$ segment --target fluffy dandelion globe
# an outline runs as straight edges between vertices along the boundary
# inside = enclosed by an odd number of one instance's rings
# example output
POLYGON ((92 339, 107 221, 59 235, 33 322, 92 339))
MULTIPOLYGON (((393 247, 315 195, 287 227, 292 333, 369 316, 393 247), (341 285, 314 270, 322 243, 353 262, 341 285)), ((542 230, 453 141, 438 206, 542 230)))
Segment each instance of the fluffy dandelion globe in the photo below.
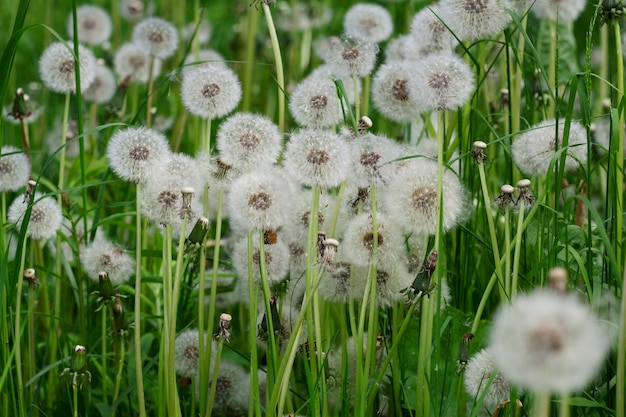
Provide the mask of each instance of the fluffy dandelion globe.
POLYGON ((398 145, 386 137, 369 133, 360 136, 358 140, 352 143, 350 156, 351 164, 350 175, 348 180, 358 187, 367 187, 372 184, 381 185, 387 184, 394 173, 395 167, 393 161, 402 156, 401 149, 398 145))
POLYGON ((242 97, 242 90, 239 80, 234 72, 230 68, 213 66, 195 68, 186 73, 181 86, 181 95, 184 106, 191 113, 206 119, 212 119, 221 117, 226 115, 235 109, 242 97))
POLYGON ((512 303, 501 308, 496 316, 491 331, 489 348, 496 366, 511 383, 533 392, 567 393, 583 389, 599 371, 611 345, 609 335, 589 308, 575 296, 561 294, 554 291, 539 290, 530 294, 518 296, 512 303))
POLYGON ((464 379, 465 389, 469 397, 476 401, 486 392, 483 403, 488 409, 492 409, 502 402, 508 400, 510 392, 510 383, 498 370, 490 352, 489 349, 482 349, 470 358, 465 368, 464 375, 464 379), (492 379, 491 383, 488 382, 492 379))
MULTIPOLYGON (((73 52, 70 46, 60 42, 56 42, 47 47, 42 55, 39 62, 39 71, 43 82, 50 90, 60 93, 74 93, 76 89, 75 64, 73 52)), ((88 88, 95 78, 95 69, 96 61, 92 51, 80 44, 78 50, 80 80, 81 84, 81 90, 88 88)))
POLYGON ((545 19, 553 21, 557 21, 561 24, 565 24, 576 20, 585 8, 587 2, 584 0, 538 0, 532 3, 531 11, 538 19, 545 19))
MULTIPOLYGON (((111 19, 107 11, 100 7, 91 5, 83 5, 76 8, 77 22, 78 38, 81 43, 92 45, 99 45, 105 42, 110 38, 112 31, 112 24, 111 19)), ((73 15, 70 13, 67 23, 67 30, 70 37, 74 37, 73 15)))
MULTIPOLYGON (((239 365, 222 359, 219 365, 216 381, 216 388, 214 406, 214 410, 218 410, 223 411, 225 415, 235 416, 240 415, 248 408, 250 392, 250 384, 251 376, 239 365)), ((196 400, 200 395, 199 390, 199 382, 196 386, 197 393, 196 400)))
MULTIPOLYGON (((530 176, 535 175, 542 175, 547 173, 551 160, 555 154, 555 147, 561 150, 564 137, 565 125, 563 120, 559 120, 557 129, 555 119, 550 119, 539 123, 520 135, 518 139, 513 142, 511 149, 514 162, 523 173, 530 176), (554 137, 558 129, 558 136, 554 137)), ((578 122, 572 122, 569 127, 568 147, 566 153, 565 166, 566 170, 573 170, 587 161, 587 133, 583 125, 578 122)))
POLYGON ((333 81, 329 78, 321 76, 309 76, 300 82, 296 87, 290 96, 289 107, 291 114, 298 124, 308 127, 315 128, 319 128, 330 127, 339 124, 343 119, 343 114, 341 104, 337 95, 337 89, 333 81))
MULTIPOLYGON (((121 46, 116 52, 114 58, 114 69, 116 74, 122 79, 128 78, 132 81, 140 83, 148 83, 150 72, 150 57, 143 52, 132 43, 128 43, 121 46)), ((157 76, 160 72, 162 63, 160 59, 154 59, 152 75, 157 76)))
POLYGON ((295 180, 304 185, 323 188, 331 188, 339 185, 347 178, 349 167, 349 161, 346 157, 350 151, 350 146, 332 131, 319 129, 303 129, 294 133, 287 145, 284 157, 285 169, 295 180))
POLYGON ((233 224, 245 230, 260 230, 277 229, 285 223, 291 208, 293 191, 291 185, 282 171, 277 168, 264 168, 266 169, 252 171, 239 177, 232 183, 227 199, 228 208, 233 224))
MULTIPOLYGON (((199 346, 199 333, 197 329, 187 329, 179 334, 175 340, 175 368, 178 375, 189 378, 192 378, 198 375, 199 369, 199 359, 200 355, 199 346)), ((211 349, 211 364, 215 359, 215 353, 216 349, 211 349)), ((207 336, 205 333, 205 347, 206 349, 207 336)))
POLYGON ((215 65, 225 67, 227 67, 225 59, 222 55, 215 51, 211 49, 201 49, 197 54, 193 53, 188 54, 184 61, 182 71, 183 79, 189 71, 199 67, 210 67, 215 65))
POLYGON ((312 78, 321 77, 334 82, 336 80, 341 80, 345 91, 346 98, 350 104, 355 104, 356 94, 360 94, 362 87, 362 83, 361 79, 357 79, 356 85, 357 93, 355 91, 355 85, 354 80, 345 74, 336 74, 332 65, 328 64, 322 64, 314 69, 308 76, 307 78, 312 78))
POLYGON ((9 145, 2 146, 0 154, 0 192, 16 191, 22 188, 26 185, 30 175, 31 169, 30 161, 27 155, 17 148, 9 145))
POLYGON ((391 120, 401 123, 406 123, 417 119, 423 110, 422 102, 419 98, 422 91, 416 83, 416 79, 414 71, 414 64, 408 61, 396 61, 383 65, 379 68, 372 82, 372 100, 375 107, 382 115, 391 120))
POLYGON ((451 31, 460 39, 474 41, 488 38, 500 34, 512 19, 505 9, 513 7, 508 0, 443 0, 440 3, 442 20, 449 26, 451 31))
POLYGON ((475 88, 474 77, 471 69, 465 61, 453 53, 438 53, 429 55, 418 62, 416 70, 416 83, 422 92, 420 96, 422 103, 421 108, 437 110, 454 110, 463 105, 470 99, 475 88))
POLYGON ((162 134, 154 130, 143 127, 133 127, 117 131, 112 137, 108 144, 107 151, 109 162, 113 171, 123 179, 137 183, 145 182, 146 178, 151 175, 167 162, 171 154, 167 140, 162 134))
MULTIPOLYGON (((398 263, 394 265, 390 264, 383 267, 378 267, 376 273, 376 304, 381 308, 388 308, 399 302, 405 296, 400 292, 412 284, 414 278, 402 263, 398 263)), ((362 300, 364 296, 367 282, 371 276, 370 268, 363 266, 353 268, 353 284, 350 289, 351 297, 356 300, 362 300)))
POLYGON ((136 47, 147 54, 161 59, 165 59, 173 55, 177 48, 178 44, 178 34, 176 28, 170 23, 160 18, 152 17, 143 20, 136 25, 133 31, 132 40, 136 47))
POLYGON ((112 284, 119 286, 127 282, 134 273, 135 267, 135 260, 122 249, 114 244, 101 234, 97 234, 95 239, 86 247, 81 255, 81 262, 86 275, 97 282, 100 272, 106 272, 112 284))
POLYGON ((374 43, 347 37, 330 45, 328 52, 328 63, 333 65, 335 73, 340 76, 363 77, 371 73, 375 65, 379 47, 374 43))
POLYGON ((127 20, 133 21, 137 21, 141 19, 147 11, 144 1, 140 0, 119 0, 120 6, 120 11, 122 16, 127 20))
POLYGON ((198 27, 194 21, 186 25, 182 31, 183 38, 186 42, 190 42, 194 36, 196 41, 201 45, 203 45, 209 42, 212 32, 212 28, 210 24, 206 21, 201 21, 198 27))
POLYGON ((350 8, 345 15, 343 24, 346 35, 369 42, 378 43, 387 39, 393 31, 393 22, 390 14, 387 9, 379 5, 367 3, 358 3, 350 8))
MULTIPOLYGON (((45 197, 40 193, 36 192, 33 196, 33 203, 28 224, 26 230, 26 236, 36 240, 46 240, 55 236, 58 230, 60 230, 63 218, 62 211, 56 200, 51 197, 45 197)), ((7 217, 10 223, 14 223, 17 230, 21 228, 27 211, 30 204, 29 200, 25 200, 22 196, 18 196, 9 207, 7 217)))
POLYGON ((440 18, 442 11, 440 5, 433 5, 420 10, 413 18, 410 28, 409 40, 406 41, 405 52, 406 59, 416 60, 433 53, 451 52, 452 51, 455 40, 448 29, 443 23, 440 18))
POLYGON ((113 97, 117 89, 117 83, 113 72, 107 67, 103 65, 97 65, 95 69, 95 78, 91 85, 83 92, 83 96, 86 101, 101 104, 108 103, 113 97))
MULTIPOLYGON (((264 245, 266 276, 269 285, 274 285, 285 281, 288 275, 290 263, 290 250, 286 244, 280 238, 276 244, 268 245, 264 245)), ((232 259, 236 271, 240 279, 245 280, 249 279, 248 272, 248 243, 246 238, 239 240, 234 246, 232 259)), ((255 282, 261 283, 261 274, 260 276, 261 264, 260 244, 257 238, 253 243, 253 247, 251 256, 253 265, 253 278, 255 282)))
POLYGON ((236 113, 228 118, 221 124, 217 134, 217 147, 222 158, 236 168, 242 171, 249 171, 258 167, 271 165, 276 162, 282 149, 282 135, 276 124, 265 116, 248 113, 236 113))
MULTIPOLYGON (((431 235, 436 234, 438 212, 439 208, 437 186, 438 180, 437 163, 423 158, 411 159, 390 181, 382 197, 384 204, 390 216, 396 220, 405 232, 410 232, 431 235)), ((443 228, 446 232, 465 219, 468 214, 467 199, 467 194, 463 186, 455 174, 444 168, 442 189, 443 211, 443 228)))

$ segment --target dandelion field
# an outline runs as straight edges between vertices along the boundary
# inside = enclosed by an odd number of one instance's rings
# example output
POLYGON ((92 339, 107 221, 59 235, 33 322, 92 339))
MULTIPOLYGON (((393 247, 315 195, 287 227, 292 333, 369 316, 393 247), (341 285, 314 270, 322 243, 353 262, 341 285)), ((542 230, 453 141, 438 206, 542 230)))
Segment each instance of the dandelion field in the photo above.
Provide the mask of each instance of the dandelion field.
POLYGON ((33 2, 24 0, 1 4, 0 96, 4 112, 0 121, 0 416, 9 416, 521 416, 626 416, 626 256, 624 252, 624 82, 622 25, 626 7, 621 0, 468 0, 355 2, 346 0, 160 1, 33 2))

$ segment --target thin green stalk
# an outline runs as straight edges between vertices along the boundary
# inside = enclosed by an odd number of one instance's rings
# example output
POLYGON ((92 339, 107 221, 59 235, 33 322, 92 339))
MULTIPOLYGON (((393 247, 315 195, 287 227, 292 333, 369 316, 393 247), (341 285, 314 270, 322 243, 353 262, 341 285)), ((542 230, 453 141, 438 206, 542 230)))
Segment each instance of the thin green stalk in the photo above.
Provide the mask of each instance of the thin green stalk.
POLYGON ((136 228, 135 268, 135 288, 134 311, 134 337, 135 365, 138 401, 139 413, 140 417, 146 417, 145 397, 144 393, 143 380, 141 340, 141 268, 142 260, 141 256, 142 242, 141 197, 140 199, 141 183, 136 184, 136 220, 135 224, 136 228))
MULTIPOLYGON (((124 368, 125 348, 126 341, 124 336, 122 336, 119 341, 118 346, 119 344, 119 356, 116 373, 115 383, 112 401, 114 403, 118 400, 119 394, 122 378, 124 368)), ((114 328, 114 332, 118 330, 114 328)), ((105 385, 105 381, 103 381, 103 385, 105 385)))
POLYGON ((560 401, 559 412, 558 417, 570 417, 570 394, 566 392, 561 395, 560 401))
MULTIPOLYGON (((30 380, 35 373, 36 369, 35 360, 35 319, 35 285, 36 284, 29 282, 28 289, 28 331, 28 342, 29 350, 28 348, 29 355, 27 380, 30 380)), ((35 396, 35 384, 30 384, 30 391, 29 402, 33 403, 35 396)))
POLYGON ((505 292, 510 298, 512 284, 511 277, 511 260, 510 247, 511 243, 510 228, 510 211, 509 207, 505 207, 505 211, 504 232, 505 248, 504 255, 505 259, 504 272, 505 292))
POLYGON ((524 201, 522 198, 519 202, 518 211, 518 221, 515 239, 515 245, 514 254, 512 275, 511 282, 511 290, 510 294, 511 300, 516 297, 517 292, 518 288, 518 279, 520 259, 521 247, 522 243, 521 240, 523 229, 525 210, 525 206, 524 201))
POLYGON ((146 127, 149 128, 151 127, 152 109, 151 111, 152 103, 152 99, 154 84, 154 72, 155 56, 151 56, 149 66, 149 74, 148 87, 146 107, 146 127))
POLYGON ((102 318, 101 323, 101 347, 102 351, 101 366, 102 395, 103 403, 107 404, 107 399, 108 395, 107 388, 107 344, 108 340, 107 335, 107 309, 102 306, 101 311, 102 318))
POLYGON ((251 99, 253 90, 252 85, 254 69, 255 49, 258 26, 259 14, 252 7, 248 8, 246 31, 245 48, 244 56, 242 61, 244 62, 243 88, 242 111, 249 111, 251 107, 251 99))
POLYGON ((78 387, 76 383, 72 383, 73 405, 73 415, 74 417, 78 417, 79 416, 78 411, 78 387))
POLYGON ((20 268, 18 274, 15 314, 14 344, 15 348, 15 356, 16 372, 18 391, 18 397, 20 416, 24 416, 24 386, 22 370, 21 353, 21 307, 23 287, 23 278, 25 267, 26 246, 27 238, 25 237, 23 242, 22 251, 22 255, 20 261, 20 268))
POLYGON ((259 231, 259 263, 260 279, 262 288, 268 336, 267 349, 267 353, 266 357, 267 361, 267 389, 268 391, 272 389, 274 383, 276 371, 275 367, 278 360, 279 354, 275 338, 274 325, 272 318, 270 302, 271 292, 267 278, 265 242, 264 231, 259 231))
MULTIPOLYGON (((614 170, 616 189, 615 207, 614 211, 615 215, 615 223, 614 232, 615 238, 614 243, 615 256, 618 261, 618 267, 622 261, 623 227, 624 170, 624 134, 625 117, 624 115, 626 102, 624 102, 624 63, 622 57, 619 53, 622 49, 622 37, 619 20, 614 18, 613 25, 615 40, 615 50, 617 55, 616 64, 616 100, 619 111, 619 122, 617 130, 618 134, 617 137, 611 137, 610 149, 616 149, 615 156, 615 170, 614 170)), ((623 380, 621 385, 623 386, 623 380)))
POLYGON ((252 231, 248 231, 247 240, 248 248, 248 282, 249 304, 249 330, 248 335, 250 347, 250 360, 251 388, 249 403, 249 416, 261 416, 261 410, 259 398, 258 373, 257 331, 256 324, 257 305, 258 298, 257 293, 258 287, 255 283, 253 265, 253 248, 252 231))
POLYGON ((212 376, 209 395, 207 411, 205 415, 208 417, 210 414, 210 410, 212 410, 215 398, 216 391, 219 373, 219 367, 223 346, 224 342, 224 338, 220 337, 217 343, 217 349, 215 361, 213 368, 212 376))
POLYGON ((211 151, 210 145, 211 139, 211 126, 212 120, 213 119, 209 118, 205 120, 205 128, 203 134, 203 139, 202 144, 201 151, 205 151, 207 155, 210 155, 211 151))
POLYGON ((550 417, 551 399, 549 393, 538 393, 534 395, 533 402, 532 417, 550 417))
POLYGON ((285 125, 285 84, 283 66, 281 53, 275 26, 274 24, 269 6, 265 1, 262 1, 262 7, 265 15, 273 50, 276 68, 278 88, 278 108, 279 112, 278 121, 279 130, 284 133, 285 125))
POLYGON ((361 100, 359 92, 358 83, 358 77, 354 75, 352 77, 354 93, 355 95, 355 119, 357 123, 360 119, 361 111, 361 100))
POLYGON ((625 397, 626 393, 624 387, 624 382, 626 378, 626 290, 626 269, 624 269, 622 283, 619 329, 617 353, 616 386, 616 417, 624 417, 626 412, 625 401, 625 397))

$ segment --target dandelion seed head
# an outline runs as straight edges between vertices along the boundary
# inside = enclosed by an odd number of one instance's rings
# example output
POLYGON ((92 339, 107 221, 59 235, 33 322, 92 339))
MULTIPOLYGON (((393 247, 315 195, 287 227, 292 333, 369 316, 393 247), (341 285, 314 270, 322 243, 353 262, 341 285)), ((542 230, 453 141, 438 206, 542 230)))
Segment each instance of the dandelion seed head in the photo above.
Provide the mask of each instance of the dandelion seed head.
MULTIPOLYGON (((112 24, 111 19, 107 11, 100 7, 92 5, 83 5, 76 8, 78 36, 79 42, 91 45, 99 45, 105 42, 110 38, 112 31, 112 24)), ((67 30, 70 37, 74 37, 73 18, 72 12, 67 19, 67 30)))
POLYGON ((25 186, 29 178, 31 169, 29 158, 19 149, 10 145, 2 146, 0 154, 0 192, 17 191, 25 186))
POLYGON ((406 59, 417 60, 428 55, 435 53, 451 52, 456 41, 441 20, 442 10, 440 5, 433 5, 419 11, 413 18, 410 29, 410 34, 408 39, 405 43, 405 53, 406 59))
POLYGON ((538 0, 532 3, 531 11, 537 18, 555 21, 558 19, 559 23, 564 24, 575 21, 580 15, 584 9, 587 2, 584 0, 538 0))
MULTIPOLYGON (((46 48, 39 61, 39 70, 41 78, 46 87, 55 92, 62 93, 75 93, 76 86, 75 67, 74 57, 68 46, 60 42, 55 42, 46 48)), ((87 89, 93 81, 95 77, 95 70, 96 62, 95 57, 91 51, 84 46, 79 45, 78 51, 80 66, 81 91, 87 89)))
POLYGON ((181 88, 181 95, 183 103, 188 111, 193 114, 206 119, 212 119, 222 117, 234 110, 241 99, 242 92, 240 83, 235 73, 227 67, 220 67, 213 66, 209 67, 202 67, 190 69, 186 74, 183 80, 181 88))
POLYGON ((372 217, 370 213, 363 213, 354 217, 346 226, 342 242, 342 251, 346 260, 357 266, 368 266, 372 259, 374 252, 374 239, 377 238, 378 243, 377 260, 381 270, 396 263, 401 256, 403 249, 403 240, 402 233, 387 215, 382 212, 377 212, 377 230, 375 235, 373 228, 372 217))
POLYGON ((441 17, 459 39, 474 41, 488 38, 500 34, 512 19, 505 9, 513 7, 508 0, 444 0, 440 3, 441 13, 441 17))
MULTIPOLYGON (((225 360, 221 360, 218 370, 218 375, 216 379, 216 389, 214 406, 214 410, 223 411, 224 415, 237 416, 248 409, 248 405, 250 393, 250 376, 240 365, 225 360)), ((196 384, 196 398, 199 399, 199 383, 196 384)))
POLYGON ((418 118, 421 112, 425 110, 419 97, 422 92, 418 87, 414 73, 414 65, 408 61, 394 61, 394 62, 382 65, 377 72, 373 79, 372 86, 372 97, 373 103, 377 110, 387 118, 397 122, 404 123, 409 122, 418 118))
MULTIPOLYGON (((63 218, 62 211, 55 199, 51 197, 42 197, 41 193, 35 192, 33 199, 34 203, 32 207, 29 222, 26 231, 26 236, 41 241, 49 239, 55 236, 58 230, 60 230, 63 218)), ((8 210, 7 217, 10 223, 14 223, 18 231, 21 227, 30 202, 29 200, 24 200, 23 196, 18 196, 13 202, 8 210)))
POLYGON ((472 71, 466 63, 459 57, 451 53, 444 53, 440 54, 431 54, 420 61, 416 69, 416 84, 422 88, 420 97, 423 109, 444 110, 442 109, 453 110, 464 105, 470 98, 474 91, 474 79, 472 71))
POLYGON ((502 402, 509 399, 510 389, 510 383, 497 369, 489 349, 482 349, 471 357, 465 368, 464 375, 464 379, 465 389, 470 398, 478 400, 486 389, 487 391, 483 401, 483 405, 490 409, 495 407, 502 402), (496 372, 492 382, 488 385, 489 381, 492 377, 494 372, 496 372))
MULTIPOLYGON (((130 77, 130 80, 139 83, 147 83, 149 79, 150 57, 143 52, 131 43, 126 43, 117 50, 114 57, 114 69, 116 74, 123 79, 130 77)), ((160 72, 162 63, 160 59, 155 59, 153 66, 153 76, 157 76, 160 72)))
POLYGON ((372 184, 385 185, 395 171, 395 167, 392 161, 402 156, 401 151, 399 146, 386 137, 369 133, 360 136, 358 140, 352 143, 350 155, 351 163, 351 174, 349 178, 350 182, 361 188, 367 187, 372 184))
POLYGON ((83 96, 86 101, 101 104, 107 103, 114 97, 117 87, 117 83, 113 72, 107 67, 103 65, 97 65, 95 69, 95 75, 94 80, 90 86, 83 92, 83 96))
MULTIPOLYGON (((192 378, 198 374, 199 368, 199 333, 197 329, 187 329, 179 334, 175 340, 175 368, 178 375, 185 377, 192 378)), ((211 349, 211 364, 215 359, 215 349, 211 349)), ((206 333, 205 336, 205 346, 207 340, 206 333)))
POLYGON ((205 68, 209 68, 213 66, 219 66, 227 68, 227 63, 226 65, 225 59, 222 55, 215 51, 210 49, 203 49, 199 51, 198 50, 198 54, 193 53, 188 54, 184 61, 184 66, 182 70, 183 79, 187 73, 192 69, 201 67, 205 68))
POLYGON ((393 22, 390 14, 387 9, 379 5, 366 3, 358 3, 350 8, 347 12, 344 18, 344 28, 345 32, 348 36, 364 40, 368 42, 377 43, 381 42, 387 39, 393 31, 393 22))
POLYGON ((97 282, 101 272, 107 272, 112 285, 119 286, 127 282, 134 273, 135 265, 135 260, 119 247, 114 244, 101 234, 97 234, 95 239, 86 247, 81 255, 81 262, 84 270, 88 277, 97 282))
POLYGON ((151 17, 143 20, 136 25, 133 31, 132 40, 136 47, 141 51, 145 51, 147 55, 153 56, 164 60, 174 54, 178 46, 178 34, 176 28, 169 22, 160 18, 151 17))
POLYGON ((326 77, 313 75, 306 78, 297 85, 290 97, 289 105, 289 109, 296 122, 303 126, 314 128, 319 128, 328 127, 339 124, 341 122, 343 115, 335 84, 331 79, 326 77))
POLYGON ((347 37, 342 39, 337 43, 331 44, 328 54, 328 62, 334 66, 334 70, 338 75, 354 77, 363 77, 371 73, 375 65, 379 47, 375 43, 367 42, 347 37))

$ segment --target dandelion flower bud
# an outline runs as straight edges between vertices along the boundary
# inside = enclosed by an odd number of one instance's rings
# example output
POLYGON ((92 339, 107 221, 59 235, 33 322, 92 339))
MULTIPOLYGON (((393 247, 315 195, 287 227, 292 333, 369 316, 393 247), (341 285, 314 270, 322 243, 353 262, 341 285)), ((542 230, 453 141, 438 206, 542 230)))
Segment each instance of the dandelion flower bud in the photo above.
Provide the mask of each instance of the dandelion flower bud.
POLYGON ((505 9, 511 7, 508 0, 442 0, 440 4, 442 20, 449 26, 451 31, 460 39, 474 41, 488 38, 501 33, 511 20, 511 17, 505 9))
POLYGON ((387 39, 393 31, 393 22, 390 13, 383 7, 375 4, 363 3, 358 3, 350 8, 345 15, 343 24, 346 35, 369 42, 378 43, 387 39))
POLYGON ((465 390, 471 399, 478 400, 486 389, 486 393, 483 402, 483 406, 492 409, 502 402, 509 399, 510 388, 510 384, 497 369, 489 349, 483 349, 471 357, 466 366, 464 374, 464 378, 465 390), (491 384, 488 383, 493 376, 491 384))
POLYGON ((320 76, 309 76, 297 85, 290 97, 289 108, 292 115, 298 124, 308 127, 317 128, 330 127, 339 124, 343 118, 341 103, 337 95, 337 90, 333 81, 328 78, 320 76))
POLYGON ((374 234, 373 221, 370 213, 362 213, 351 220, 346 226, 342 243, 342 252, 347 260, 358 266, 368 266, 372 260, 374 253, 374 240, 377 239, 377 250, 376 254, 378 263, 381 268, 395 264, 402 255, 404 248, 404 239, 400 231, 387 215, 380 212, 377 215, 377 235, 374 234))
MULTIPOLYGON (((72 51, 68 45, 60 42, 57 42, 52 44, 45 50, 40 59, 39 64, 39 71, 43 82, 50 90, 60 93, 75 93, 76 88, 75 65, 74 56, 72 51)), ((92 52, 86 47, 79 45, 78 52, 78 57, 80 64, 80 74, 81 90, 88 88, 95 78, 95 58, 92 52)))
POLYGON ((16 191, 25 186, 29 178, 31 169, 29 158, 19 149, 9 145, 4 145, 0 153, 0 192, 16 191))
POLYGON ((302 129, 293 134, 287 145, 285 156, 285 168, 295 180, 305 185, 323 188, 330 188, 338 186, 348 176, 349 160, 345 157, 350 151, 349 145, 333 132, 319 129, 302 129))
MULTIPOLYGON (((150 57, 130 42, 119 47, 114 56, 114 68, 116 73, 120 78, 125 79, 129 77, 131 81, 142 83, 148 83, 149 77, 150 57)), ((157 76, 160 72, 161 68, 161 59, 155 59, 153 66, 153 76, 157 76)))
POLYGON ((123 179, 137 183, 143 182, 159 167, 163 165, 170 157, 171 153, 166 139, 160 132, 143 127, 131 127, 116 132, 109 142, 107 149, 108 158, 112 169, 123 179))
MULTIPOLYGON (((390 216, 398 221, 404 231, 432 235, 436 233, 438 210, 437 182, 438 180, 437 165, 434 161, 413 160, 391 180, 383 196, 384 204, 390 216)), ((463 186, 454 173, 444 168, 443 179, 443 229, 446 231, 454 227, 467 216, 466 192, 463 186)))
POLYGON ((416 69, 416 84, 421 87, 423 92, 420 96, 422 103, 421 108, 439 110, 454 110, 467 102, 474 91, 474 76, 468 65, 463 59, 452 53, 439 53, 429 55, 419 62, 416 69))
POLYGON ((24 270, 23 276, 24 280, 28 283, 29 288, 34 288, 38 286, 39 284, 38 279, 37 281, 36 273, 35 269, 31 268, 28 268, 24 270))
POLYGON ((217 134, 217 147, 222 158, 230 163, 236 168, 242 171, 248 171, 263 166, 271 165, 276 162, 282 149, 282 135, 276 124, 265 116, 248 113, 236 113, 222 123, 217 134))
POLYGON ((422 9, 415 15, 411 23, 409 39, 405 43, 405 49, 406 59, 416 60, 434 53, 450 52, 452 51, 455 40, 440 18, 442 11, 440 5, 434 5, 422 9))
POLYGON ((109 274, 105 271, 101 271, 98 275, 98 289, 99 297, 106 302, 112 300, 115 294, 115 291, 112 283, 109 277, 109 274))
MULTIPOLYGON (((198 374, 199 368, 199 358, 200 354, 199 349, 199 333, 197 329, 188 329, 179 334, 175 340, 175 356, 174 361, 177 374, 184 377, 193 378, 198 374)), ((215 349, 212 349, 212 353, 211 364, 215 358, 215 349)), ((207 340, 206 333, 204 346, 206 347, 207 340)))
POLYGON ((250 172, 241 176, 232 183, 227 199, 227 203, 232 222, 245 230, 255 230, 278 229, 285 221, 291 209, 292 187, 286 178, 283 172, 275 168, 269 168, 250 172))
MULTIPOLYGON (((514 162, 523 173, 529 175, 542 175, 547 173, 551 160, 555 154, 555 149, 561 149, 565 127, 563 120, 559 120, 558 135, 555 139, 556 123, 555 119, 550 119, 539 123, 520 135, 518 139, 514 141, 511 150, 514 162)), ((578 122, 571 122, 569 130, 567 156, 565 160, 565 170, 574 170, 581 164, 585 164, 587 160, 587 135, 584 126, 578 122)))
POLYGON ((75 345, 72 349, 71 359, 70 366, 70 371, 76 373, 81 374, 87 372, 87 367, 88 361, 86 347, 79 345, 75 345))
POLYGON ((587 2, 584 0, 538 0, 532 3, 531 10, 536 17, 540 19, 545 19, 553 21, 557 21, 561 24, 566 24, 575 21, 585 8, 587 2))
POLYGON ((139 50, 145 51, 148 55, 156 57, 161 59, 165 59, 174 54, 178 45, 178 34, 176 28, 170 23, 160 18, 152 17, 145 19, 137 24, 133 30, 132 41, 139 50))
POLYGON ((181 95, 184 106, 191 113, 206 119, 212 119, 222 117, 234 110, 241 99, 242 93, 240 82, 235 73, 227 67, 212 66, 210 67, 201 67, 192 69, 184 76, 181 88, 181 95))
POLYGON ((84 250, 81 257, 81 261, 85 272, 92 280, 98 280, 101 273, 106 272, 112 285, 119 286, 127 282, 134 272, 135 266, 135 262, 133 258, 100 234, 98 234, 94 240, 84 250))
POLYGON ((230 337, 231 335, 230 330, 232 318, 230 314, 225 313, 221 313, 220 317, 220 321, 217 334, 216 333, 215 339, 223 338, 225 342, 229 342, 230 337))
POLYGON ((539 290, 527 295, 520 295, 509 304, 500 309, 495 318, 490 337, 490 349, 496 366, 511 383, 534 392, 566 393, 583 389, 598 372, 610 347, 610 337, 588 306, 581 303, 576 296, 569 296, 545 290, 539 290))
POLYGON ((95 69, 95 75, 94 80, 90 86, 83 92, 83 96, 86 101, 101 104, 108 103, 112 99, 116 92, 117 88, 117 83, 113 72, 107 67, 103 65, 97 65, 95 69))
POLYGON ((384 116, 391 120, 402 123, 410 122, 418 118, 420 114, 425 110, 422 106, 422 100, 418 99, 422 93, 415 81, 414 63, 407 61, 394 61, 394 62, 382 65, 377 72, 372 83, 372 97, 373 103, 377 110, 384 116))
MULTIPOLYGON (((82 5, 76 9, 77 20, 78 38, 80 42, 91 45, 98 45, 103 43, 110 38, 112 31, 112 24, 109 14, 101 7, 90 5, 82 5)), ((73 18, 73 14, 70 12, 67 23, 67 30, 70 37, 74 37, 73 18)))
MULTIPOLYGON (((62 211, 55 199, 51 197, 43 197, 41 193, 36 192, 32 198, 33 203, 28 225, 26 231, 26 236, 36 240, 46 240, 55 236, 57 231, 61 228, 62 219, 63 219, 62 211)), ((24 217, 30 203, 30 199, 25 199, 21 196, 14 200, 8 210, 8 221, 15 224, 17 229, 21 229, 24 217)))
POLYGON ((352 38, 344 38, 338 43, 332 45, 329 51, 328 62, 334 67, 337 74, 354 77, 363 77, 371 73, 375 65, 378 51, 378 46, 374 43, 359 40, 352 38))

